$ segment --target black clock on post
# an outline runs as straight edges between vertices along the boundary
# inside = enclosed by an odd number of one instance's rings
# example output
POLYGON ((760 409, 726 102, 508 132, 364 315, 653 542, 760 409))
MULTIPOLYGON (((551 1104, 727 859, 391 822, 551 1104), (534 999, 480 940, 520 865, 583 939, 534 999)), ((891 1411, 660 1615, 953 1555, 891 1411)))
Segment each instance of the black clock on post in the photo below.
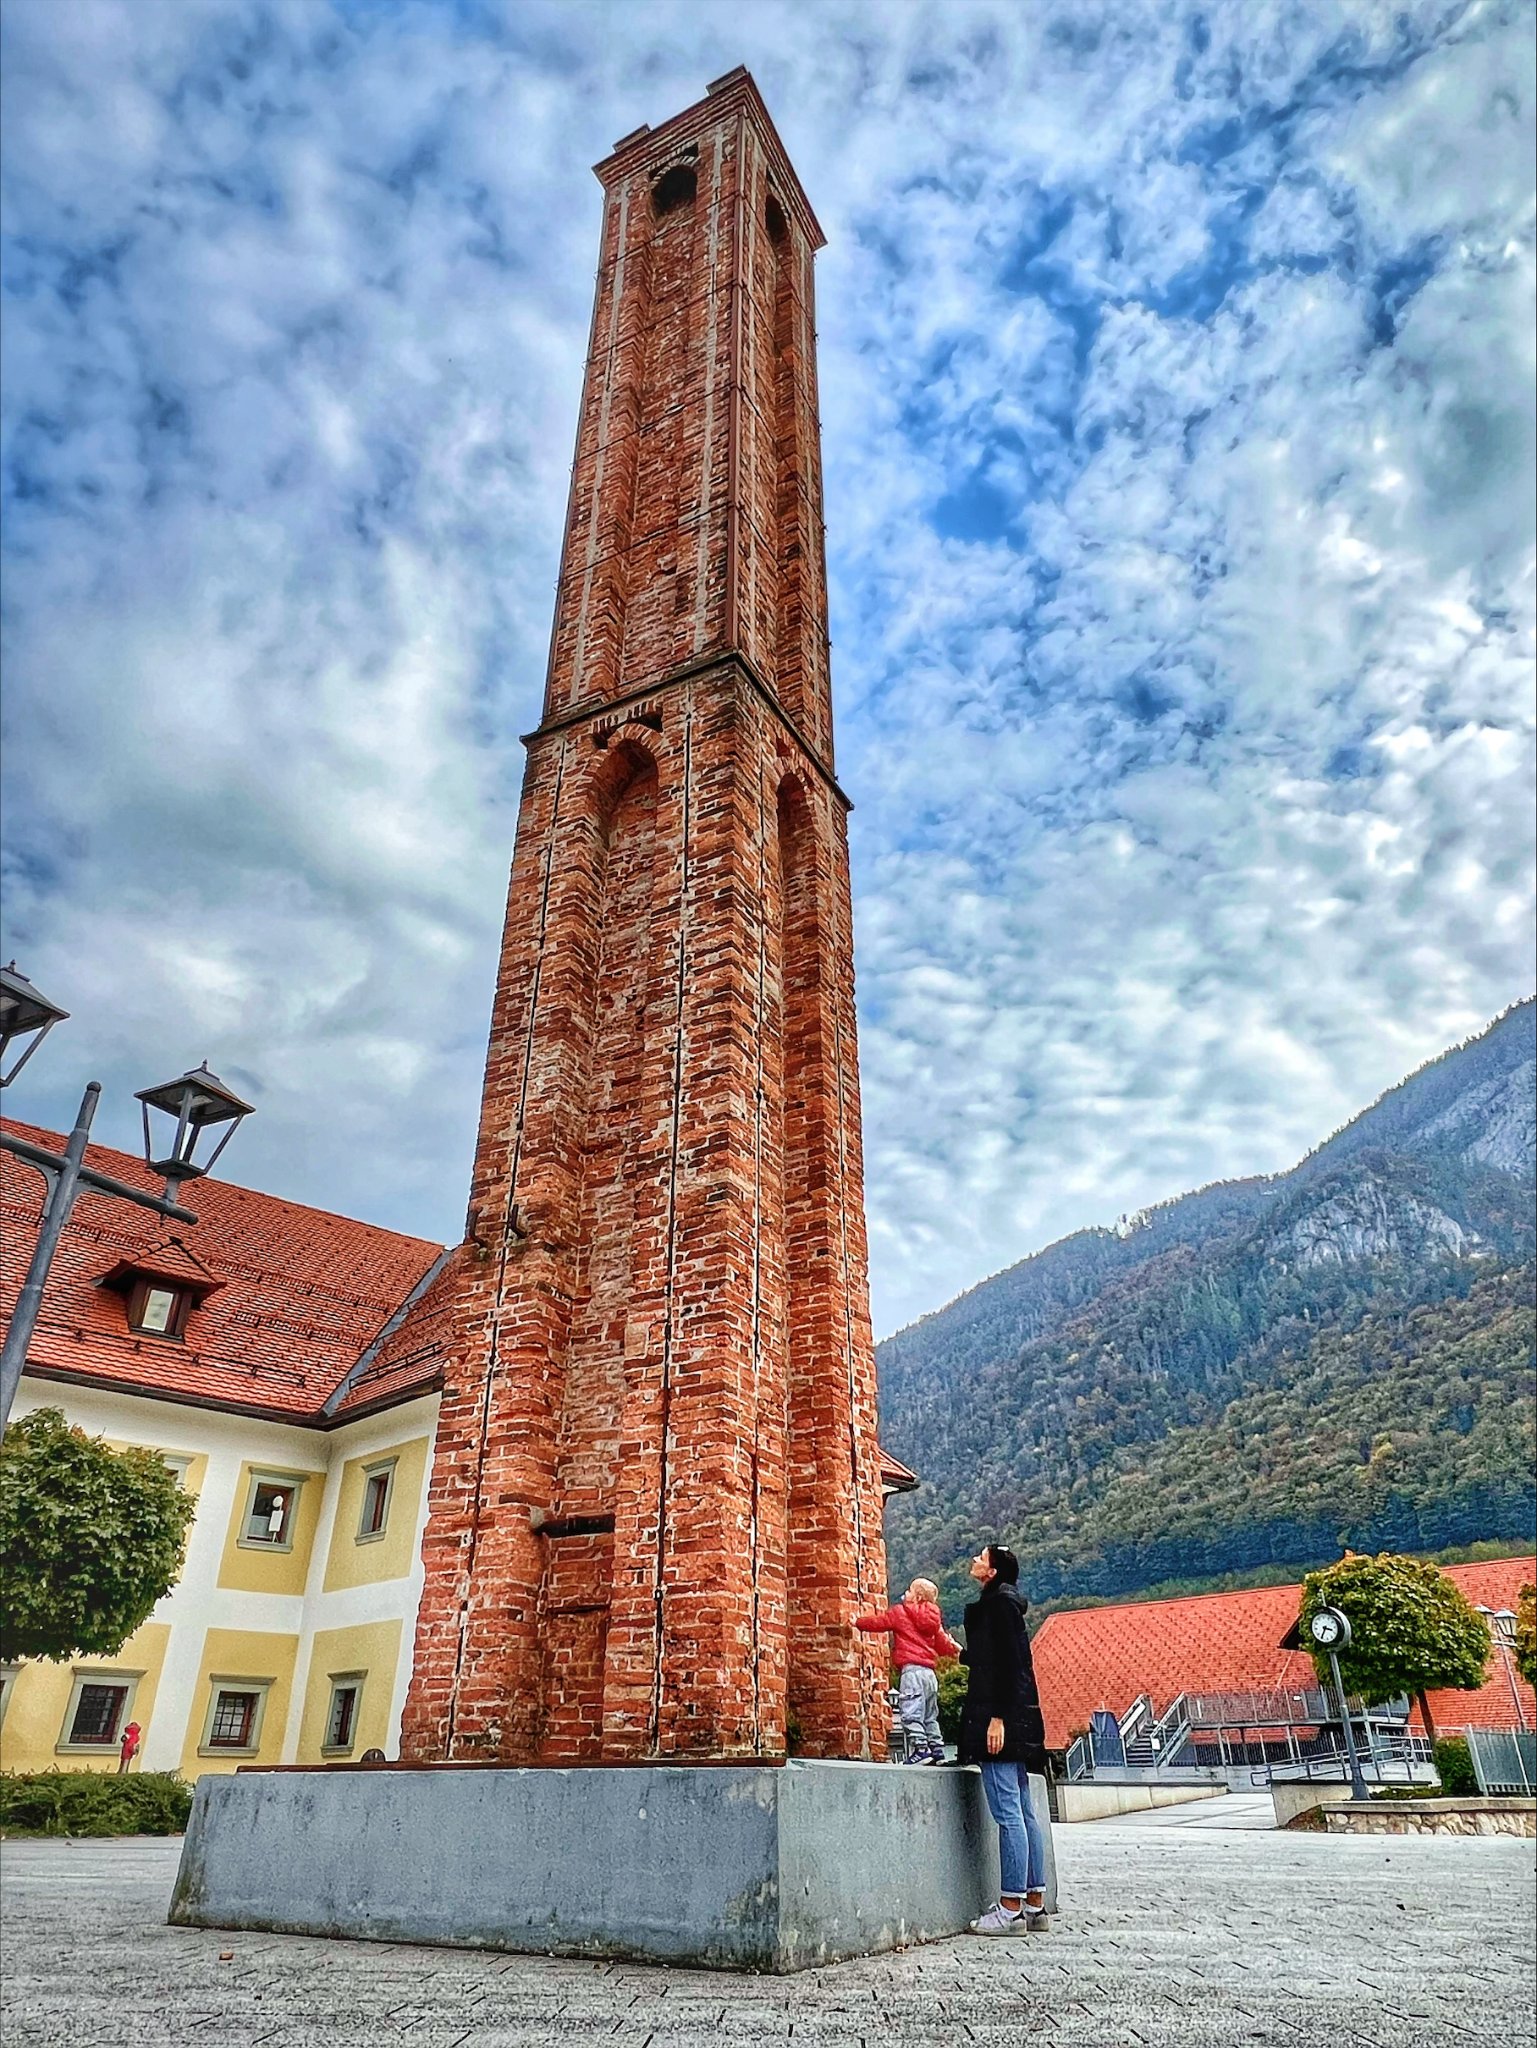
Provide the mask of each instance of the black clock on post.
POLYGON ((1308 1621, 1307 1633, 1314 1647, 1328 1656, 1339 1708, 1345 1746, 1349 1761, 1352 1800, 1366 1800, 1368 1794, 1357 1750, 1338 1660, 1339 1654, 1349 1649, 1353 1635, 1348 1617, 1340 1609, 1325 1606, 1315 1611, 1308 1621))

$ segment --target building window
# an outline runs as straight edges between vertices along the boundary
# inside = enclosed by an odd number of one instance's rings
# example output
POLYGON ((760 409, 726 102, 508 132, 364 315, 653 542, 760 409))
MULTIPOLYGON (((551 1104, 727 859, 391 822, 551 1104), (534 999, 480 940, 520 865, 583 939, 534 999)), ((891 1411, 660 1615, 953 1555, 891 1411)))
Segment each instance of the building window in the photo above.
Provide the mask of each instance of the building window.
POLYGON ((0 1726, 3 1726, 6 1711, 11 1699, 19 1669, 16 1665, 0 1666, 0 1726))
POLYGON ((193 1460, 191 1454, 178 1454, 161 1452, 161 1458, 163 1463, 184 1490, 187 1486, 187 1479, 193 1460))
POLYGON ((334 1674, 325 1735, 322 1747, 324 1754, 337 1755, 349 1753, 355 1746, 358 1717, 360 1712, 364 1673, 334 1674))
POLYGON ((128 1326, 135 1333, 180 1340, 191 1305, 191 1298, 188 1292, 154 1279, 146 1279, 136 1283, 129 1291, 127 1309, 128 1326))
POLYGON ((377 1539, 386 1532, 393 1489, 396 1460, 392 1458, 364 1468, 364 1480, 359 1522, 356 1541, 363 1542, 377 1539))
POLYGON ((244 1547, 289 1551, 293 1548, 297 1504, 303 1482, 298 1476, 258 1472, 252 1474, 239 1544, 244 1547))
POLYGON ((254 1755, 259 1747, 267 1695, 272 1680, 230 1677, 214 1679, 199 1755, 254 1755))
POLYGON ((56 1750, 66 1753, 99 1753, 114 1749, 129 1718, 139 1672, 80 1672, 76 1674, 56 1750))
POLYGON ((216 1696, 209 1731, 209 1747, 249 1749, 252 1743, 259 1697, 256 1691, 220 1690, 216 1696))

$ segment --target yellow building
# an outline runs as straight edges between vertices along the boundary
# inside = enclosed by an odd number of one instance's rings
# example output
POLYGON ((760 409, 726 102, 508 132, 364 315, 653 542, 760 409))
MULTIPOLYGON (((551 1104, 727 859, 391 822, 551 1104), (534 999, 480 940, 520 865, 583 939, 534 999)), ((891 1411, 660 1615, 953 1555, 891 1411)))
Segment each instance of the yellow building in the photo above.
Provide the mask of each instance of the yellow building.
MULTIPOLYGON (((177 1769, 189 1778, 249 1762, 321 1762, 395 1750, 420 1586, 419 1558, 442 1360, 429 1288, 445 1264, 440 1247, 209 1179, 196 1187, 197 1226, 172 1234, 148 1213, 84 1197, 56 1257, 14 1413, 50 1406, 114 1446, 152 1445, 198 1501, 179 1583, 116 1656, 0 1668, 0 1761, 7 1770, 117 1768, 123 1734, 132 1722, 142 1731, 136 1769, 177 1769), (405 1357, 393 1343, 408 1303, 416 1306, 405 1357)), ((4 1300, 8 1312, 35 1235, 44 1185, 35 1173, 3 1154, 4 1300)), ((153 1185, 141 1161, 92 1147, 91 1164, 120 1178, 153 1185)))

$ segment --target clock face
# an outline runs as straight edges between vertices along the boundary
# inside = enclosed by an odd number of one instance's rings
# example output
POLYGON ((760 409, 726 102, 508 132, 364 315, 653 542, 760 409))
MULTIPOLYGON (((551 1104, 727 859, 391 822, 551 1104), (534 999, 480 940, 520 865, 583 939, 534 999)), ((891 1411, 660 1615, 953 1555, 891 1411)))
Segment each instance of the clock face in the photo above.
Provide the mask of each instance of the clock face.
POLYGON ((1339 1617, 1330 1609, 1316 1612, 1309 1622, 1309 1632, 1314 1642, 1325 1649, 1338 1646, 1341 1634, 1339 1617))

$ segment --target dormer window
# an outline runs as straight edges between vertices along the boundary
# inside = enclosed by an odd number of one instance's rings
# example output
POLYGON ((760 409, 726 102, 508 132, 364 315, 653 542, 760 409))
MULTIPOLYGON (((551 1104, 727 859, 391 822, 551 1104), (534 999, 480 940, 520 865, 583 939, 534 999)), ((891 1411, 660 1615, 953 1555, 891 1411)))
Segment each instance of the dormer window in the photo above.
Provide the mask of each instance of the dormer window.
POLYGON ((102 1276, 100 1285, 122 1296, 127 1326, 132 1335, 176 1341, 182 1340, 189 1318, 202 1302, 225 1283, 174 1240, 121 1260, 102 1276))
POLYGON ((127 1310, 129 1326, 135 1333, 172 1338, 180 1338, 191 1305, 190 1296, 185 1290, 152 1279, 139 1282, 130 1291, 127 1310))

